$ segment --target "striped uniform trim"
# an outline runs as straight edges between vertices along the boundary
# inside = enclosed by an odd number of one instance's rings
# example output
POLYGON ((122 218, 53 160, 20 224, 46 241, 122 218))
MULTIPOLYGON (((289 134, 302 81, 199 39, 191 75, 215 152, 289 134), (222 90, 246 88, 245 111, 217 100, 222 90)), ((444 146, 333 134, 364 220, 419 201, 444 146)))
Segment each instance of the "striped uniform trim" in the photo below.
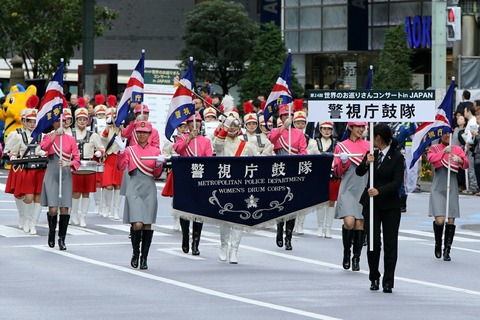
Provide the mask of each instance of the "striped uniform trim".
POLYGON ((62 154, 60 157, 60 149, 58 145, 54 142, 53 143, 53 147, 54 151, 57 155, 57 156, 63 160, 70 161, 72 157, 72 154, 69 154, 65 152, 62 150, 62 154))
POLYGON ((153 173, 154 171, 153 169, 148 167, 143 163, 141 161, 135 153, 132 147, 128 147, 129 150, 132 157, 132 159, 138 169, 143 173, 148 176, 153 177, 153 173))
MULTIPOLYGON (((289 151, 289 145, 285 140, 283 136, 280 136, 279 138, 279 142, 282 147, 283 148, 287 151, 289 151)), ((297 154, 299 153, 299 149, 292 146, 290 146, 290 151, 295 154, 297 154)))
MULTIPOLYGON (((450 161, 450 170, 456 173, 458 173, 459 168, 459 164, 456 162, 454 162, 450 161)), ((441 163, 444 167, 448 169, 448 157, 447 155, 447 160, 444 156, 443 158, 442 156, 441 163)), ((438 152, 444 152, 437 146, 439 145, 434 145, 433 148, 438 152)))
MULTIPOLYGON (((338 142, 337 144, 342 151, 342 153, 352 154, 352 153, 342 142, 338 142)), ((351 161, 357 165, 357 166, 361 163, 362 159, 361 157, 354 157, 350 156, 349 159, 351 161)))

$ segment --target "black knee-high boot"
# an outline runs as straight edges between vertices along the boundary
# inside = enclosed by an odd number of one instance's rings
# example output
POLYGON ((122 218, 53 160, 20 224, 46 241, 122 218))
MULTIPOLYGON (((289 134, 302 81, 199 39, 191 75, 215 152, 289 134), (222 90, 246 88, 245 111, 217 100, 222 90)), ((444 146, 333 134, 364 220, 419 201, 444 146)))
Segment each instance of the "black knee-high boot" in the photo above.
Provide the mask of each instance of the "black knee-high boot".
POLYGON ((295 219, 290 220, 286 221, 285 232, 286 236, 285 237, 285 250, 291 250, 293 249, 291 243, 291 242, 293 231, 295 224, 295 219))
POLYGON ((400 197, 401 201, 401 212, 406 212, 407 210, 407 198, 408 196, 406 195, 404 195, 400 197))
POLYGON ((48 242, 49 247, 54 248, 55 244, 55 237, 57 222, 57 215, 52 216, 47 213, 47 219, 49 227, 48 242))
POLYGON ((350 264, 351 250, 353 233, 353 229, 347 229, 346 230, 344 226, 342 226, 342 237, 344 249, 343 260, 343 268, 347 270, 350 268, 350 264))
POLYGON ((444 225, 437 225, 434 220, 433 223, 433 227, 435 239, 435 247, 434 251, 435 255, 436 258, 440 259, 442 255, 442 240, 444 225))
POLYGON ((148 269, 147 260, 148 255, 150 246, 152 241, 154 230, 143 230, 142 239, 141 253, 140 264, 140 269, 148 269))
POLYGON ((189 229, 190 221, 185 219, 180 218, 180 222, 182 233, 182 250, 184 253, 188 253, 189 251, 189 229))
POLYGON ((284 222, 279 222, 281 223, 277 223, 277 230, 276 243, 278 247, 283 247, 283 232, 284 222))
POLYGON ((200 255, 200 252, 198 248, 201 235, 202 228, 204 223, 194 222, 192 227, 193 231, 192 248, 192 255, 200 255))
POLYGON ((58 233, 59 237, 58 241, 59 249, 62 250, 66 250, 65 239, 67 231, 68 225, 70 219, 70 215, 63 215, 61 214, 59 218, 59 231, 58 233))
POLYGON ((451 261, 450 253, 451 247, 455 233, 456 226, 452 224, 446 224, 445 229, 445 238, 443 256, 443 260, 446 261, 451 261))
POLYGON ((359 265, 361 253, 363 245, 364 234, 363 230, 354 230, 353 233, 353 250, 352 267, 352 271, 357 271, 361 270, 359 265))
POLYGON ((138 266, 140 251, 140 243, 142 239, 142 230, 133 230, 133 228, 132 227, 131 234, 131 239, 132 247, 133 251, 131 261, 131 265, 133 268, 137 268, 138 266))

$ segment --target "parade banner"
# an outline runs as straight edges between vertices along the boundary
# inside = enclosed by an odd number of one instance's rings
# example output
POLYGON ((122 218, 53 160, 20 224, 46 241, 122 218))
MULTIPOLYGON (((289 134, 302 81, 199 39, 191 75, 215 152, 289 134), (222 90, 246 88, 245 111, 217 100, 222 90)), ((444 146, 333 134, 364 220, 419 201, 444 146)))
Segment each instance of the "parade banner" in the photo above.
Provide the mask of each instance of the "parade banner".
POLYGON ((355 122, 359 121, 374 122, 428 122, 434 120, 436 107, 434 90, 310 90, 308 93, 309 121, 320 122, 324 121, 339 122, 355 122))
POLYGON ((259 228, 290 219, 299 214, 303 214, 329 200, 329 181, 333 157, 331 153, 320 155, 271 156, 259 157, 172 157, 173 178, 174 182, 173 212, 175 216, 217 224, 226 223, 233 224, 235 228, 246 229, 259 228))

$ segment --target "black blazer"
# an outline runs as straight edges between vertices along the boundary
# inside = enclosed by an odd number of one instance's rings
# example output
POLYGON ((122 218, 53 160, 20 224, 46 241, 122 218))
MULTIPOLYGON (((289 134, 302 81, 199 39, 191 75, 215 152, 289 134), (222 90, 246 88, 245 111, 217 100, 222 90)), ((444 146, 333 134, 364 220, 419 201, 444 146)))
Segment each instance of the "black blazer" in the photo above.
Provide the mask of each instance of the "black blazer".
MULTIPOLYGON (((391 148, 390 149, 377 169, 375 166, 378 156, 378 149, 374 153, 375 159, 374 168, 374 186, 379 192, 378 196, 373 197, 374 201, 374 206, 381 209, 400 209, 401 203, 399 193, 400 188, 403 182, 405 165, 404 156, 398 151, 391 148)), ((356 174, 363 177, 369 170, 369 165, 366 165, 367 156, 365 156, 360 164, 356 169, 356 174)), ((369 181, 361 197, 360 204, 365 207, 369 207, 369 198, 367 190, 368 190, 370 183, 369 181)))

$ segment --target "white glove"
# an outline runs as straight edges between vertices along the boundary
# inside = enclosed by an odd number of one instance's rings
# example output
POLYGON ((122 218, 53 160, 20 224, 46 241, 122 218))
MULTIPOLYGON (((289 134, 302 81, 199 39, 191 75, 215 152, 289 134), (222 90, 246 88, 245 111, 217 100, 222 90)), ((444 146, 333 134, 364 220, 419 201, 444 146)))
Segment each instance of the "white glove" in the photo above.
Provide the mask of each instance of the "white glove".
POLYGON ((114 142, 118 145, 119 149, 119 151, 122 155, 124 153, 126 146, 126 141, 123 141, 120 136, 116 136, 114 141, 116 141, 114 142))
POLYGON ((283 126, 286 130, 287 129, 291 126, 292 120, 289 118, 288 118, 284 121, 283 126))
POLYGON ((224 122, 223 124, 225 128, 229 129, 233 122, 236 121, 236 118, 232 116, 228 116, 224 122))
POLYGON ((146 116, 141 114, 136 118, 137 121, 141 121, 146 120, 146 116))
POLYGON ((56 134, 58 135, 62 135, 64 133, 64 129, 61 127, 60 127, 56 130, 56 134))
POLYGON ((41 157, 45 157, 47 154, 47 152, 43 150, 39 150, 38 153, 39 156, 41 157))
POLYGON ((460 162, 461 157, 460 157, 456 155, 452 155, 451 158, 452 161, 455 162, 460 162))
POLYGON ((60 166, 65 167, 70 167, 72 164, 72 162, 68 160, 61 160, 59 161, 60 166))
POLYGON ((158 156, 156 160, 156 167, 158 167, 164 162, 165 158, 165 156, 161 154, 159 155, 158 156))
POLYGON ((340 153, 339 157, 343 164, 347 163, 347 162, 349 158, 347 153, 340 153))
POLYGON ((444 150, 443 152, 446 153, 451 153, 452 149, 451 146, 447 146, 444 150))
POLYGON ((106 124, 109 125, 111 125, 113 122, 113 120, 111 116, 108 116, 106 120, 106 124))
POLYGON ((17 156, 13 154, 11 155, 10 156, 10 160, 16 160, 17 158, 17 156))
POLYGON ((96 151, 95 151, 94 155, 96 158, 100 158, 102 156, 102 152, 98 150, 96 151))

